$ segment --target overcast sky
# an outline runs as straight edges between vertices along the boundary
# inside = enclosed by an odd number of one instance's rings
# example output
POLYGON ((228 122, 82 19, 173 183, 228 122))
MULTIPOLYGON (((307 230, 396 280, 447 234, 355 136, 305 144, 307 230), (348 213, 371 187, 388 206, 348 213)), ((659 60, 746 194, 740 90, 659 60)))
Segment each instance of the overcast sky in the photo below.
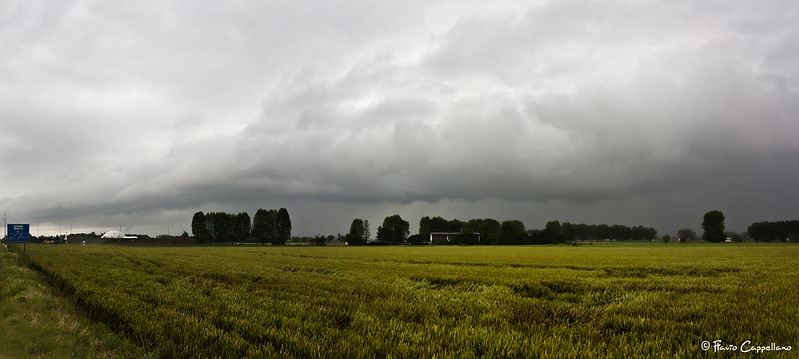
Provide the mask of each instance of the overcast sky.
POLYGON ((703 213, 717 208, 726 214, 728 229, 741 232, 754 221, 799 219, 799 2, 781 1, 483 1, 72 1, 0 0, 0 208, 11 222, 32 223, 32 232, 53 233, 63 230, 102 232, 121 227, 125 232, 155 234, 188 232, 194 211, 255 212, 256 208, 288 208, 296 235, 345 233, 354 217, 369 219, 374 233, 385 216, 397 213, 410 222, 414 234, 423 215, 465 219, 473 218, 520 219, 530 228, 542 228, 548 220, 652 226, 662 235, 685 227, 699 231, 703 213))

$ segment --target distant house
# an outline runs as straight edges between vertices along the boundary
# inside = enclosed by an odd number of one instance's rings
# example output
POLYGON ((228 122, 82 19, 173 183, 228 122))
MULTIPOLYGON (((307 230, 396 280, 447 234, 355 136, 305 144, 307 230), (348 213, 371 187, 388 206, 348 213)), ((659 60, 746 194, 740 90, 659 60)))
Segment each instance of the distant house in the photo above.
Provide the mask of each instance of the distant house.
POLYGON ((475 243, 480 243, 480 233, 473 233, 465 234, 461 232, 431 232, 429 238, 429 245, 438 244, 448 244, 452 243, 458 239, 463 235, 468 235, 475 236, 468 242, 475 243))

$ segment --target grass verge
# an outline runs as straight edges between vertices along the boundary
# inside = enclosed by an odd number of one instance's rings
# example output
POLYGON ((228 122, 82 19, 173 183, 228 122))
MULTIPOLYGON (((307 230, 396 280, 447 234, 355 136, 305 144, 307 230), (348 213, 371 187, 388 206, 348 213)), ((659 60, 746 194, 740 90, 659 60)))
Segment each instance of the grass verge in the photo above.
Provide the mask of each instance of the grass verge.
POLYGON ((118 336, 102 325, 86 319, 70 301, 60 296, 47 286, 37 273, 19 264, 18 254, 0 247, 0 334, 0 359, 11 358, 140 358, 146 355, 128 341, 118 336))

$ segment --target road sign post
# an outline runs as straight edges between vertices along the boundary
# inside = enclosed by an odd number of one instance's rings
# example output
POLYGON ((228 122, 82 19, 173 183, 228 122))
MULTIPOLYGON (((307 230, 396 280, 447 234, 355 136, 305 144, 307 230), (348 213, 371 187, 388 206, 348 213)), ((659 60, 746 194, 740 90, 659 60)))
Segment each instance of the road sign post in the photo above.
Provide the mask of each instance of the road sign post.
POLYGON ((23 243, 23 255, 26 251, 26 245, 29 241, 29 224, 7 224, 7 240, 9 244, 14 243, 23 243))

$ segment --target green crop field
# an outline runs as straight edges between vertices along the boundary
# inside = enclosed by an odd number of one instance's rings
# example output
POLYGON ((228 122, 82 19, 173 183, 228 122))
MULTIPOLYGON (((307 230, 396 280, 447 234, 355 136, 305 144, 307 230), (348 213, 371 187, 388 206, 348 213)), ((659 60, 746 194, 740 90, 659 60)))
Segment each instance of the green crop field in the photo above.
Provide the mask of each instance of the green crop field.
POLYGON ((753 357, 797 357, 799 332, 799 245, 724 245, 644 244, 638 245, 419 247, 280 247, 264 246, 156 247, 28 245, 27 260, 90 317, 133 342, 154 357, 222 357, 373 358, 483 357, 496 358, 559 357, 753 357))

